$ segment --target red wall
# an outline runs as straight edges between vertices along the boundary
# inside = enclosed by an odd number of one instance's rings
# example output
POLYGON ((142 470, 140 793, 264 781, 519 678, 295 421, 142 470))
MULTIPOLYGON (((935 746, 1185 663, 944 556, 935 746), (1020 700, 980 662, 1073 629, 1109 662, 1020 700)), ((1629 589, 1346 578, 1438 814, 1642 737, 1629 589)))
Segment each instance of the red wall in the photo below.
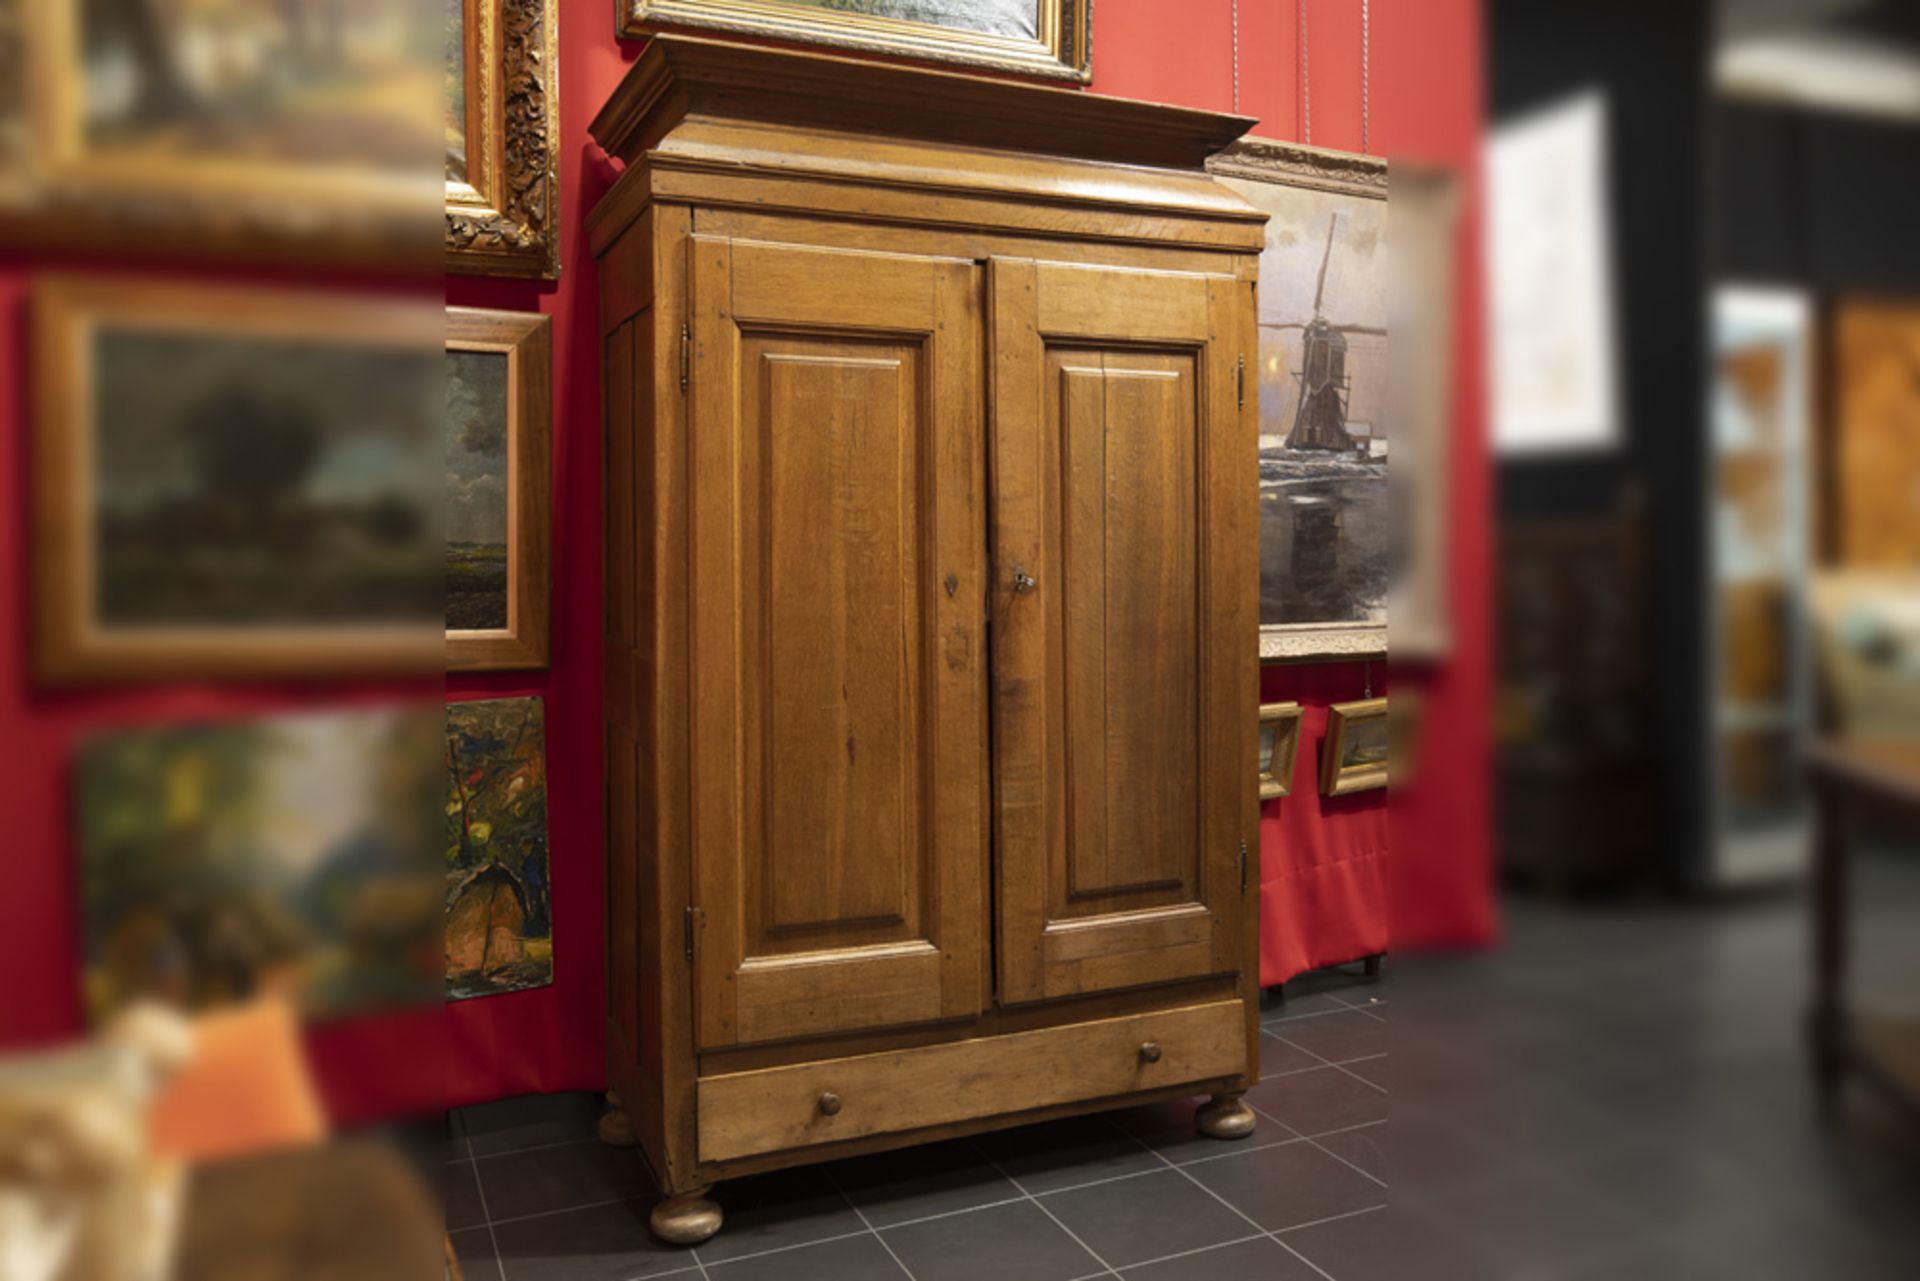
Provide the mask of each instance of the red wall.
MULTIPOLYGON (((553 664, 546 672, 449 678, 448 698, 535 693, 546 698, 556 979, 551 988, 455 1004, 446 1012, 448 1102, 602 1084, 602 756, 600 732, 600 422, 596 284, 581 222, 612 176, 586 136, 586 125, 638 49, 614 41, 606 0, 564 0, 559 27, 563 278, 550 285, 448 278, 449 303, 536 310, 554 318, 553 664)), ((0 454, 0 592, 21 622, 0 636, 0 721, 7 743, 0 826, 7 834, 8 928, 0 931, 0 1044, 53 1039, 79 1026, 67 763, 74 735, 86 726, 247 713, 339 698, 340 692, 293 687, 177 688, 53 696, 31 692, 27 677, 24 267, 0 259, 0 381, 9 440, 0 454)), ((1389 826, 1423 835, 1419 846, 1396 841, 1408 912, 1395 918, 1395 942, 1484 942, 1492 930, 1485 886, 1488 821, 1488 511, 1472 212, 1463 240, 1451 558, 1459 658, 1432 672, 1395 672, 1395 681, 1424 689, 1427 710, 1426 769, 1416 788, 1395 799, 1389 826)), ((1479 13, 1472 0, 1374 0, 1371 27, 1373 151, 1472 169, 1480 123, 1479 13)), ((1094 91, 1221 109, 1234 107, 1233 0, 1098 0, 1094 26, 1094 91)), ((1296 0, 1239 0, 1239 106, 1272 138, 1302 138, 1296 0)), ((1307 0, 1314 144, 1356 150, 1361 146, 1360 0, 1307 0)), ((1298 821, 1378 845, 1381 797, 1328 805, 1301 789, 1285 803, 1317 807, 1298 821)), ((1361 694, 1358 668, 1268 672, 1268 696, 1298 696, 1312 707, 1361 694)), ((1270 835, 1265 860, 1281 856, 1270 835)))

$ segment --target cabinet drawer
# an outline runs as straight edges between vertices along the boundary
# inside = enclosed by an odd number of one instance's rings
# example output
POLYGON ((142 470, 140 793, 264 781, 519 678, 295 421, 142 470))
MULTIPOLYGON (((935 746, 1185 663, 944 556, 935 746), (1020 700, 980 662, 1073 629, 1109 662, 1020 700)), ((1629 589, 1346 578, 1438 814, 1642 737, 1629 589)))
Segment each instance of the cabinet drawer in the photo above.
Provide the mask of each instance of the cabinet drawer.
POLYGON ((1247 1068, 1246 1007, 1235 999, 1176 1009, 896 1051, 870 1054, 702 1078, 697 1091, 699 1160, 713 1162, 1080 1101, 1099 1099, 1241 1074, 1247 1068))

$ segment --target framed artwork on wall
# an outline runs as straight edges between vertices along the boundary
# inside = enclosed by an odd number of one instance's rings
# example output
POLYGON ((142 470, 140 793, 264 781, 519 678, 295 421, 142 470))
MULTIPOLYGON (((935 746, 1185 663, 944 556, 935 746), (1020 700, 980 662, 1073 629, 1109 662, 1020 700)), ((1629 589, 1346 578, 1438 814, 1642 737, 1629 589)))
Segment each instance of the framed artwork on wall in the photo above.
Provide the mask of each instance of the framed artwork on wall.
POLYGON ((1387 649, 1387 606, 1392 524, 1388 491, 1388 381, 1387 166, 1379 159, 1245 137, 1208 162, 1216 176, 1270 216, 1259 267, 1257 376, 1260 413, 1260 656, 1265 661, 1304 661, 1380 657, 1387 649))
POLYGON ((545 667, 549 654, 551 369, 550 319, 539 314, 448 307, 446 349, 446 645, 448 670, 502 670, 545 667))
POLYGON ((443 0, 446 49, 445 127, 446 269, 469 274, 555 278, 559 275, 558 188, 558 69, 556 35, 557 0, 443 0))
POLYGON ((552 933, 543 705, 537 696, 455 702, 446 707, 446 765, 447 769, 445 939, 447 998, 457 1000, 543 986, 553 982, 552 933))
POLYGON ((0 225, 33 242, 232 256, 433 264, 434 211, 431 162, 436 125, 431 62, 417 51, 436 48, 432 9, 382 0, 333 0, 305 23, 289 23, 289 6, 269 0, 184 5, 138 0, 109 4, 0 0, 0 144, 0 225))
POLYGON ((36 671, 52 681, 431 672, 441 667, 441 495, 435 448, 440 311, 436 304, 331 293, 142 282, 100 277, 49 277, 35 289, 34 551, 36 671))
POLYGON ((1261 705, 1259 712, 1258 758, 1259 766, 1259 798, 1263 801, 1290 795, 1300 733, 1302 707, 1297 701, 1261 705))
POLYGON ((1320 787, 1323 795, 1336 796, 1386 787, 1388 780, 1388 764, 1392 737, 1387 698, 1381 697, 1329 706, 1328 729, 1322 743, 1320 787))
POLYGON ((1092 0, 615 0, 619 35, 632 39, 662 29, 744 34, 844 49, 955 63, 1085 83, 1091 79, 1090 34, 1092 0))

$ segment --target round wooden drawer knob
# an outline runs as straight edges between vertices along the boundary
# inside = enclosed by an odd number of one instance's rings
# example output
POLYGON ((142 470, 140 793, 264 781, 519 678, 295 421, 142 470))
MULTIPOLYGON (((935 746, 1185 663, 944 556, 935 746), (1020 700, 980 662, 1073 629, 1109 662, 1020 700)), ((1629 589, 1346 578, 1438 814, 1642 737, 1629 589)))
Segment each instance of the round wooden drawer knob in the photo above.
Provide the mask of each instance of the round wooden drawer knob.
POLYGON ((1160 1062, 1163 1053, 1157 1043, 1149 1041, 1142 1044, 1139 1051, 1139 1057, 1144 1062, 1150 1064, 1160 1062))
POLYGON ((821 1094, 818 1101, 818 1108, 821 1114, 827 1116, 837 1115, 841 1111, 842 1101, 837 1094, 829 1091, 821 1094))

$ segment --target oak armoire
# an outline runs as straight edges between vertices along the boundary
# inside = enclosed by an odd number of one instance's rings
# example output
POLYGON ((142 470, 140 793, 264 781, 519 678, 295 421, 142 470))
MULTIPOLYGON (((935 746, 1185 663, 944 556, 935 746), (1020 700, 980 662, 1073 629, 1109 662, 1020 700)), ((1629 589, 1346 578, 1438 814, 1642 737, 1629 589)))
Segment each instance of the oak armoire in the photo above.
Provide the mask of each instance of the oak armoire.
POLYGON ((1265 218, 1202 169, 1252 121, 994 79, 689 38, 656 37, 593 121, 593 137, 626 167, 588 220, 599 277, 604 382, 610 1101, 602 1137, 642 1145, 666 1193, 651 1222, 665 1240, 695 1243, 721 1226, 713 1185, 734 1176, 1138 1102, 1211 1094, 1196 1123, 1221 1139, 1250 1134, 1255 1117, 1238 1096, 1257 1079, 1256 911, 1257 483, 1254 283, 1265 218))

